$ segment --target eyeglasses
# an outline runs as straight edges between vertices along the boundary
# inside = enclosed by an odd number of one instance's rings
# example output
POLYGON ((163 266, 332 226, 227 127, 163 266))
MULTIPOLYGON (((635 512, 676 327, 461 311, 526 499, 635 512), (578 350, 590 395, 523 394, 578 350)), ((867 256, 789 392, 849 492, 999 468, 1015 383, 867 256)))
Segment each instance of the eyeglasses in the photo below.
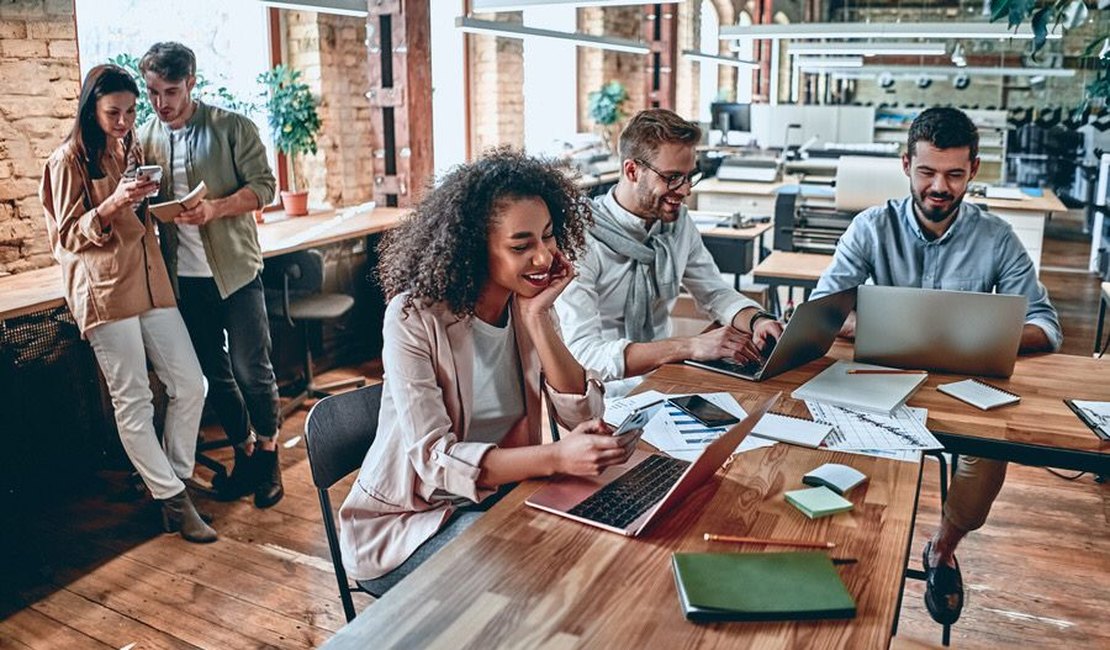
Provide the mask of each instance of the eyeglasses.
POLYGON ((652 171, 662 179, 666 184, 669 191, 676 191, 688 182, 691 188, 697 184, 703 178, 703 174, 701 170, 697 168, 687 174, 679 172, 670 174, 666 174, 657 169, 642 159, 634 159, 636 163, 642 165, 652 171))

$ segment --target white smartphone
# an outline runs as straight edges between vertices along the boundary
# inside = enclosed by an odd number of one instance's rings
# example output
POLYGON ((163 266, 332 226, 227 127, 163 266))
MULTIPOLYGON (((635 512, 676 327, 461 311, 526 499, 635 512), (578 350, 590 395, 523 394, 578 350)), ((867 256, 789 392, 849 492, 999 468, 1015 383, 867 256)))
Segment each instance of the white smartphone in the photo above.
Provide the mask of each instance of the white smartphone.
POLYGON ((618 436, 633 430, 644 428, 652 418, 664 401, 661 400, 647 405, 643 406, 629 414, 614 431, 612 435, 618 436))
MULTIPOLYGON (((161 166, 157 165, 141 165, 137 171, 137 177, 145 177, 152 182, 160 182, 161 180, 163 171, 161 166)), ((156 190, 147 195, 151 197, 157 196, 159 190, 156 190)))

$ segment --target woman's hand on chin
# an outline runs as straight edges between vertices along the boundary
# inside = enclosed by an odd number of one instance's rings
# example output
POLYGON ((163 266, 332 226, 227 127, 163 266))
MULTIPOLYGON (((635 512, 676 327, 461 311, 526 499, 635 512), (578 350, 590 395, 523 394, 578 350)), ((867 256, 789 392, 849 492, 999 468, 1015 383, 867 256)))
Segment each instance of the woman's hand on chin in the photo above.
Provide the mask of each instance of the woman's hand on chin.
POLYGON ((553 262, 549 272, 549 282, 547 286, 534 296, 528 297, 518 294, 515 296, 521 315, 527 318, 545 317, 552 308, 556 300, 574 278, 576 273, 572 263, 556 248, 553 253, 553 262))

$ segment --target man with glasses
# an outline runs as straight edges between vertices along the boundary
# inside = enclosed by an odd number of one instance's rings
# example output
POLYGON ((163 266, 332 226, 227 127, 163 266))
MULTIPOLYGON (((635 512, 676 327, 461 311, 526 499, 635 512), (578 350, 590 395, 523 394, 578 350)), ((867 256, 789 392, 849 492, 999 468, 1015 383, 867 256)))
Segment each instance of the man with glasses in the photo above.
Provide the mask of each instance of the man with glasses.
MULTIPOLYGON (((576 264, 577 276, 558 299, 556 307, 568 347, 582 365, 600 373, 606 381, 640 376, 667 362, 732 358, 741 363, 758 360, 765 344, 781 335, 782 325, 755 302, 739 294, 722 277, 683 203, 702 174, 697 170, 695 148, 702 136, 699 126, 666 109, 649 109, 634 115, 620 136, 621 175, 615 188, 593 201, 594 220, 585 252, 576 264), (681 286, 694 297, 699 307, 724 326, 693 337, 673 337, 670 316, 681 286)), ((627 390, 628 385, 610 384, 609 395, 627 390)))

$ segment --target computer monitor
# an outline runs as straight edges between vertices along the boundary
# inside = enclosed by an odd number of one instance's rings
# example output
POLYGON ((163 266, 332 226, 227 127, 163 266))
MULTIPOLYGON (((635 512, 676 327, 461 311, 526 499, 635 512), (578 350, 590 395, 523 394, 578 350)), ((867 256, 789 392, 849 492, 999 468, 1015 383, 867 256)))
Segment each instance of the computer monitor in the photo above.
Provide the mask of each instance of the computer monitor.
POLYGON ((711 106, 712 128, 720 130, 725 133, 729 131, 751 131, 750 104, 726 102, 713 102, 711 106))

